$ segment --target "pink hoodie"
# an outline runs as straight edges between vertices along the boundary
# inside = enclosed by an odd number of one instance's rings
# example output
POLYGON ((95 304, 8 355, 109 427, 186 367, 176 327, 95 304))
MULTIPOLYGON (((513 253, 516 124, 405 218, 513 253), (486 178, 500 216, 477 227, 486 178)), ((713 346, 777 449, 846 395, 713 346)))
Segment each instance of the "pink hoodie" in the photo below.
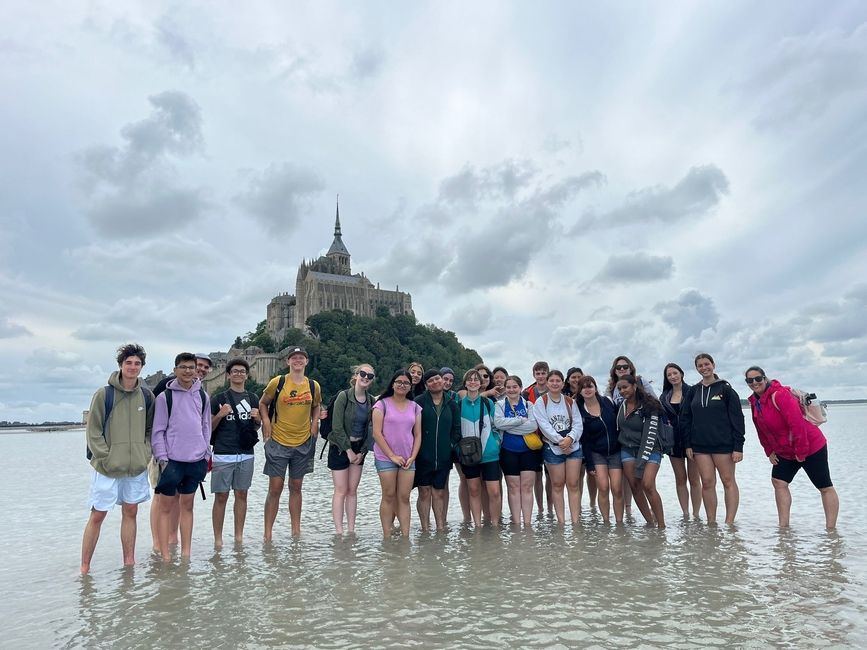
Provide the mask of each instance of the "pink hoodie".
POLYGON ((765 392, 758 397, 755 393, 748 398, 751 404, 752 416, 760 442, 768 457, 773 451, 780 457, 788 460, 803 459, 822 449, 828 443, 820 428, 805 420, 801 412, 798 400, 790 391, 788 387, 782 385, 776 380, 771 380, 765 392))

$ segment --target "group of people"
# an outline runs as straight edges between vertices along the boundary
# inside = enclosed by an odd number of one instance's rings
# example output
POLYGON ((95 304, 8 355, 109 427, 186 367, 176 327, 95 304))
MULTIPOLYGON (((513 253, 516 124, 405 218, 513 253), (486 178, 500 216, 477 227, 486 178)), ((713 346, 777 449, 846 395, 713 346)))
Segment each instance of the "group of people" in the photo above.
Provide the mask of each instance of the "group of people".
MULTIPOLYGON (((125 564, 134 564, 137 505, 149 499, 152 486, 156 501, 151 510, 154 550, 170 561, 170 546, 180 541, 182 558, 189 558, 193 519, 193 500, 210 467, 215 544, 220 547, 229 492, 234 494, 234 539, 242 541, 258 431, 262 433, 268 489, 264 510, 264 540, 270 542, 287 478, 289 514, 292 536, 300 536, 303 478, 312 472, 320 423, 327 418, 328 465, 333 480, 332 513, 336 533, 355 531, 358 488, 367 454, 371 451, 381 488, 380 517, 384 537, 410 534, 411 492, 418 489, 416 508, 422 530, 446 527, 451 469, 459 475, 458 498, 466 524, 501 526, 504 476, 512 525, 531 526, 534 506, 541 510, 547 497, 549 513, 564 525, 567 505, 571 523, 578 524, 585 479, 592 504, 605 523, 622 523, 634 504, 648 525, 665 528, 663 503, 655 483, 664 455, 669 455, 682 515, 698 517, 702 505, 709 525, 717 521, 717 476, 723 485, 726 523, 734 523, 740 498, 734 470, 743 457, 745 429, 739 396, 729 383, 716 375, 713 357, 703 353, 693 360, 702 381, 687 386, 682 368, 673 362, 664 367, 661 396, 625 356, 616 357, 602 386, 576 366, 563 373, 541 360, 533 366, 534 382, 525 388, 519 376, 480 364, 459 377, 448 367, 426 371, 417 361, 394 373, 380 396, 370 392, 377 373, 371 364, 353 366, 348 388, 337 393, 326 411, 319 384, 305 375, 309 358, 303 347, 289 349, 288 372, 271 379, 260 397, 244 389, 250 366, 240 357, 227 362, 228 389, 210 398, 200 382, 211 368, 208 356, 183 353, 176 356, 174 373, 150 393, 139 377, 145 362, 145 350, 130 343, 118 349, 118 369, 93 397, 87 428, 88 453, 93 469, 89 517, 82 546, 81 573, 88 573, 103 519, 116 503, 122 508, 121 537, 125 564)), ((787 487, 801 467, 821 493, 827 528, 835 528, 839 504, 830 476, 826 441, 819 427, 804 419, 798 397, 755 365, 746 371, 753 421, 770 464, 780 526, 788 526, 791 496, 787 487)))

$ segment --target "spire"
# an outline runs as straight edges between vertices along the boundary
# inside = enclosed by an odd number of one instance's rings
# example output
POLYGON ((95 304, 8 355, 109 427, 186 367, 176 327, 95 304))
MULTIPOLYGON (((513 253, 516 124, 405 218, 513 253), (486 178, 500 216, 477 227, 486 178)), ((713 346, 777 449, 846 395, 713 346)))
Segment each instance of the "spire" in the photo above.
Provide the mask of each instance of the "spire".
POLYGON ((339 195, 338 193, 336 203, 336 215, 334 235, 335 238, 339 238, 342 236, 339 215, 339 195))
POLYGON ((342 235, 339 214, 339 194, 337 200, 335 225, 334 234, 334 239, 326 255, 327 257, 336 258, 341 267, 344 267, 347 274, 349 273, 349 259, 350 255, 342 240, 342 235))

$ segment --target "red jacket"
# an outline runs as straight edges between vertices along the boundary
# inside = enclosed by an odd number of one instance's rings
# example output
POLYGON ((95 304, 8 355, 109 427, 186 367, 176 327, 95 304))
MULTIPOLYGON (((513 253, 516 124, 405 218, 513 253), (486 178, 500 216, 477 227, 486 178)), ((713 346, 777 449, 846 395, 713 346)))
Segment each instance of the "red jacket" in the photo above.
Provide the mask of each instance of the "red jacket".
POLYGON ((788 387, 783 386, 776 380, 772 380, 761 397, 754 394, 749 397, 753 419, 760 442, 767 456, 774 452, 781 458, 792 460, 799 458, 803 459, 815 453, 824 447, 827 441, 820 428, 805 420, 801 412, 798 399, 791 393, 788 387))

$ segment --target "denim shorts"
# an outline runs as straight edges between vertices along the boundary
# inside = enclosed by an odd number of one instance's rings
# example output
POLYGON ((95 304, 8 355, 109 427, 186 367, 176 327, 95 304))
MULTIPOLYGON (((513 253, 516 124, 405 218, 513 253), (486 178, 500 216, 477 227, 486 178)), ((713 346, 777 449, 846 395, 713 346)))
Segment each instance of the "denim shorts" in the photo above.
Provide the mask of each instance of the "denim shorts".
POLYGON ((583 460, 583 453, 581 448, 567 455, 563 454, 558 455, 553 452, 547 443, 543 448, 543 459, 544 463, 553 465, 565 463, 568 460, 583 460))
POLYGON ((374 464, 378 473, 382 473, 392 471, 415 471, 415 464, 414 462, 408 470, 388 460, 380 460, 374 457, 374 464))
MULTIPOLYGON (((621 448, 621 461, 624 463, 630 461, 635 463, 638 459, 638 454, 637 449, 633 449, 621 448)), ((652 452, 647 462, 660 465, 662 460, 662 456, 661 452, 652 452)))

